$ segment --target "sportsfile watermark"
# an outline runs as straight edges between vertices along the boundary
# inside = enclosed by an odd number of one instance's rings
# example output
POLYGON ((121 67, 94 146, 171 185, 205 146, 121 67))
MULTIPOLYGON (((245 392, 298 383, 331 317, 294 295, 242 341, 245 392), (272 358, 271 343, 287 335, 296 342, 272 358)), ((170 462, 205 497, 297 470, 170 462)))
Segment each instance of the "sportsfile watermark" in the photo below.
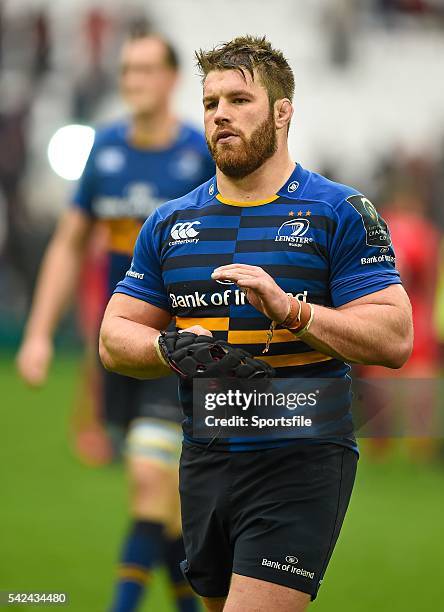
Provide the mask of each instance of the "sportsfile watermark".
POLYGON ((220 439, 227 438, 342 438, 349 439, 371 437, 444 437, 444 379, 355 379, 346 379, 281 379, 249 381, 205 379, 195 380, 193 384, 193 437, 210 439, 216 436, 220 439))

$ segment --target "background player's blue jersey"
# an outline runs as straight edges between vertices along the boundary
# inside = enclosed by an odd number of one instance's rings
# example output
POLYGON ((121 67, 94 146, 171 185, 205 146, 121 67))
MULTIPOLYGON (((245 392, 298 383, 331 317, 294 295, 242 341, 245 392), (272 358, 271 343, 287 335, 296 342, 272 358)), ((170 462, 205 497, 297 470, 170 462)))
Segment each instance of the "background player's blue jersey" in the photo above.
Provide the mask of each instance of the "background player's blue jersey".
POLYGON ((105 223, 109 230, 110 269, 109 286, 110 293, 129 267, 135 241, 143 223, 156 207, 169 200, 182 196, 214 174, 214 164, 209 154, 203 134, 188 125, 180 124, 176 138, 172 144, 163 149, 147 149, 134 147, 130 141, 130 122, 121 120, 97 131, 94 144, 72 202, 92 217, 105 223))
MULTIPOLYGON (((243 348, 272 365, 278 378, 346 378, 350 367, 345 363, 313 349, 286 329, 276 329, 267 356, 261 354, 265 344, 270 321, 248 303, 241 290, 234 284, 223 284, 210 278, 215 267, 232 263, 242 263, 259 266, 269 273, 284 291, 314 304, 337 307, 401 281, 397 271, 388 228, 369 200, 351 188, 328 180, 297 165, 291 177, 275 196, 265 201, 241 203, 226 200, 218 192, 215 177, 181 199, 163 204, 146 222, 137 240, 132 266, 115 290, 167 310, 176 317, 176 326, 182 329, 198 324, 212 331, 213 335, 243 348)), ((243 450, 287 444, 289 440, 261 440, 229 439, 219 441, 217 447, 229 450, 243 450)), ((182 384, 182 402, 187 419, 184 425, 185 439, 197 443, 192 434, 190 390, 182 384)), ((355 448, 356 444, 350 427, 350 434, 329 440, 355 448)), ((338 431, 334 422, 332 431, 338 431)))

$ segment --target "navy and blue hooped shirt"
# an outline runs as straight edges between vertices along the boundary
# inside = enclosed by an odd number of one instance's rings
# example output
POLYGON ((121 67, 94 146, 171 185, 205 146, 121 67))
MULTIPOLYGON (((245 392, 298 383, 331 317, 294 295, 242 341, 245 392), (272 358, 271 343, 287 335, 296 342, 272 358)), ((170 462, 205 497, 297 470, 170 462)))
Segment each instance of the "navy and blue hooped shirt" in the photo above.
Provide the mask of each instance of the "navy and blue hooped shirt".
POLYGON ((143 223, 159 205, 189 192, 214 174, 214 163, 209 153, 203 134, 187 124, 180 124, 176 138, 168 147, 160 149, 134 147, 130 141, 130 120, 122 120, 103 127, 97 131, 94 143, 85 168, 72 199, 72 204, 107 226, 110 235, 109 290, 110 295, 117 283, 124 275, 130 264, 135 242, 143 223))
MULTIPOLYGON (((356 190, 304 169, 298 164, 289 179, 275 195, 264 201, 238 203, 225 199, 219 194, 215 177, 185 196, 159 206, 145 223, 137 239, 132 264, 125 277, 117 286, 116 291, 145 301, 171 313, 179 330, 198 324, 211 331, 216 336, 244 349, 275 367, 277 378, 348 378, 349 365, 313 349, 286 329, 276 329, 267 356, 262 355, 270 321, 247 302, 241 290, 233 283, 226 285, 210 278, 215 267, 233 263, 242 263, 263 267, 284 291, 308 302, 329 307, 337 307, 401 281, 397 270, 388 228, 370 201, 356 190)), ((219 440, 215 448, 222 450, 250 450, 288 444, 290 440, 236 439, 219 440)), ((192 437, 192 408, 189 390, 181 384, 182 403, 186 417, 184 424, 185 440, 198 444, 202 442, 192 437)), ((329 440, 356 449, 353 432, 346 436, 334 437, 329 440)))

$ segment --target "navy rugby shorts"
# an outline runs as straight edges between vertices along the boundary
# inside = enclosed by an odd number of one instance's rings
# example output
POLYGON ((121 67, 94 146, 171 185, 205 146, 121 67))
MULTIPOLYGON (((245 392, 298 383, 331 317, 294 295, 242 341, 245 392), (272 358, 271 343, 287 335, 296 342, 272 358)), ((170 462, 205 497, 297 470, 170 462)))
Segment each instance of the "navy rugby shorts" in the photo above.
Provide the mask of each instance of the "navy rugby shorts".
POLYGON ((244 452, 227 452, 210 450, 184 443, 180 465, 180 487, 183 535, 187 559, 181 564, 182 570, 195 592, 204 597, 225 597, 228 593, 232 572, 296 589, 316 597, 340 531, 349 502, 354 482, 358 457, 351 449, 339 445, 326 443, 296 444, 279 448, 244 452))

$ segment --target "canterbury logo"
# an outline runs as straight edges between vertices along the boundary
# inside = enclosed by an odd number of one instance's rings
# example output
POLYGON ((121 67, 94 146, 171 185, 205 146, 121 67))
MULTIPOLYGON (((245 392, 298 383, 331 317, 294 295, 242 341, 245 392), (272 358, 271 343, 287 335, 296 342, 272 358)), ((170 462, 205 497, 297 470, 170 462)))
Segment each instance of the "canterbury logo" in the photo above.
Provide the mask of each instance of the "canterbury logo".
POLYGON ((185 239, 189 238, 193 238, 197 236, 199 232, 194 229, 192 225, 197 225, 201 223, 198 220, 193 222, 186 222, 178 223, 174 225, 171 231, 171 237, 175 240, 185 239))

